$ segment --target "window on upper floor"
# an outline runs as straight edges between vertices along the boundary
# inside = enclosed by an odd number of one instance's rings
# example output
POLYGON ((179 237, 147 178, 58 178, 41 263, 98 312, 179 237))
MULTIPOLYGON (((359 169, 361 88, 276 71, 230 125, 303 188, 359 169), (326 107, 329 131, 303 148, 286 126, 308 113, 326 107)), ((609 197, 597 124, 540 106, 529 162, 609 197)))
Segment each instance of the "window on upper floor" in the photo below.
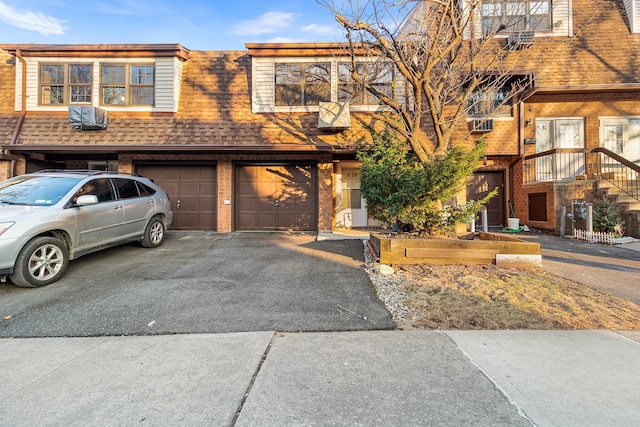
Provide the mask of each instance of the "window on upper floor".
POLYGON ((493 33, 502 29, 508 32, 519 32, 527 30, 552 30, 552 9, 550 0, 535 1, 531 0, 483 0, 481 9, 483 30, 484 33, 493 33))
POLYGON ((320 63, 275 63, 275 106, 308 106, 313 105, 317 106, 320 101, 331 101, 331 64, 328 62, 320 63))
POLYGON ((41 64, 39 68, 40 104, 45 105, 76 104, 88 104, 92 102, 93 66, 90 64, 41 64))
POLYGON ((473 93, 469 99, 468 115, 475 118, 492 116, 493 117, 512 117, 512 102, 511 89, 506 86, 501 87, 486 87, 480 88, 473 93))
POLYGON ((152 65, 123 65, 103 64, 101 67, 101 103, 107 105, 154 105, 154 93, 155 67, 152 65))
MULTIPOLYGON (((343 102, 348 102, 354 105, 380 105, 381 103, 379 99, 360 85, 356 83, 352 77, 352 63, 338 63, 338 101, 343 102)), ((392 64, 387 62, 356 62, 357 72, 364 77, 375 89, 394 99, 394 76, 392 64)))

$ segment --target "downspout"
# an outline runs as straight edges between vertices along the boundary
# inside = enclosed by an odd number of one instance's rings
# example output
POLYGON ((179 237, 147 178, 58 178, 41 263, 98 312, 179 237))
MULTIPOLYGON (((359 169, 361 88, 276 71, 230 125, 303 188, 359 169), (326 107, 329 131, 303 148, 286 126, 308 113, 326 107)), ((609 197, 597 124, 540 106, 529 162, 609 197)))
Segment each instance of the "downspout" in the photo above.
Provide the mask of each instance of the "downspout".
MULTIPOLYGON (((524 101, 520 100, 517 104, 518 114, 518 153, 516 159, 510 162, 508 166, 509 180, 509 194, 508 201, 514 201, 515 191, 514 174, 513 169, 516 163, 522 160, 522 156, 524 155, 524 127, 525 123, 524 112, 524 101)), ((508 210, 510 216, 510 210, 508 210)))
MULTIPOLYGON (((21 53, 21 49, 16 49, 15 55, 17 59, 19 59, 22 65, 21 88, 21 111, 19 115, 10 140, 9 145, 14 145, 16 144, 25 118, 27 113, 26 106, 26 95, 27 91, 26 82, 26 70, 27 66, 26 62, 21 53)), ((11 168, 10 177, 15 176, 16 164, 16 160, 11 160, 11 168)))

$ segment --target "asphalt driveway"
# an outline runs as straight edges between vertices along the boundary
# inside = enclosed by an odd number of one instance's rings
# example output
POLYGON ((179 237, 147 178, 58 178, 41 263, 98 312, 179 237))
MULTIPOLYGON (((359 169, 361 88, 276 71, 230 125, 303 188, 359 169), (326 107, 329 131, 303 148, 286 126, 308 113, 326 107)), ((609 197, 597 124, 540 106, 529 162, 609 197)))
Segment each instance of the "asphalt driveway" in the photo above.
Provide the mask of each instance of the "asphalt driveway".
POLYGON ((361 240, 339 240, 315 241, 315 234, 289 233, 249 233, 179 232, 168 232, 164 245, 156 249, 145 249, 135 244, 123 246, 92 254, 71 262, 65 278, 48 286, 34 289, 22 289, 7 283, 0 284, 0 337, 27 337, 137 335, 258 331, 339 331, 389 329, 393 327, 390 315, 377 297, 367 274, 363 269, 363 246, 361 240))

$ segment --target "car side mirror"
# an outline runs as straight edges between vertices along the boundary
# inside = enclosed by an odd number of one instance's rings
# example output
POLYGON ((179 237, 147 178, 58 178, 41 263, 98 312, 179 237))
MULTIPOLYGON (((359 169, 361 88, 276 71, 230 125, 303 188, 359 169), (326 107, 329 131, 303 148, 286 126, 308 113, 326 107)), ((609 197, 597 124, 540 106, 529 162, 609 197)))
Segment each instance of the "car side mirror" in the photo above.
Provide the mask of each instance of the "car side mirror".
POLYGON ((98 200, 97 196, 93 195, 82 195, 77 198, 76 203, 77 206, 86 206, 98 204, 98 200))

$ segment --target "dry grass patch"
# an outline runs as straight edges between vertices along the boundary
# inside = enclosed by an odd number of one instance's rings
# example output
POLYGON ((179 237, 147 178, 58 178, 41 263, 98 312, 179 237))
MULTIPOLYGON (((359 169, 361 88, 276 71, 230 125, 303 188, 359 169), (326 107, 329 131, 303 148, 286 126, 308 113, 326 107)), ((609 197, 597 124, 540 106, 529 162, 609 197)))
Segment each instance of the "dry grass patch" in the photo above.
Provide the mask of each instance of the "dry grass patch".
POLYGON ((399 290, 405 297, 404 303, 409 310, 402 322, 396 319, 399 328, 410 329, 584 329, 640 330, 640 307, 634 303, 568 280, 549 274, 538 268, 504 268, 488 265, 460 266, 456 265, 436 266, 407 265, 399 267, 394 275, 401 275, 403 279, 399 283, 399 290))

